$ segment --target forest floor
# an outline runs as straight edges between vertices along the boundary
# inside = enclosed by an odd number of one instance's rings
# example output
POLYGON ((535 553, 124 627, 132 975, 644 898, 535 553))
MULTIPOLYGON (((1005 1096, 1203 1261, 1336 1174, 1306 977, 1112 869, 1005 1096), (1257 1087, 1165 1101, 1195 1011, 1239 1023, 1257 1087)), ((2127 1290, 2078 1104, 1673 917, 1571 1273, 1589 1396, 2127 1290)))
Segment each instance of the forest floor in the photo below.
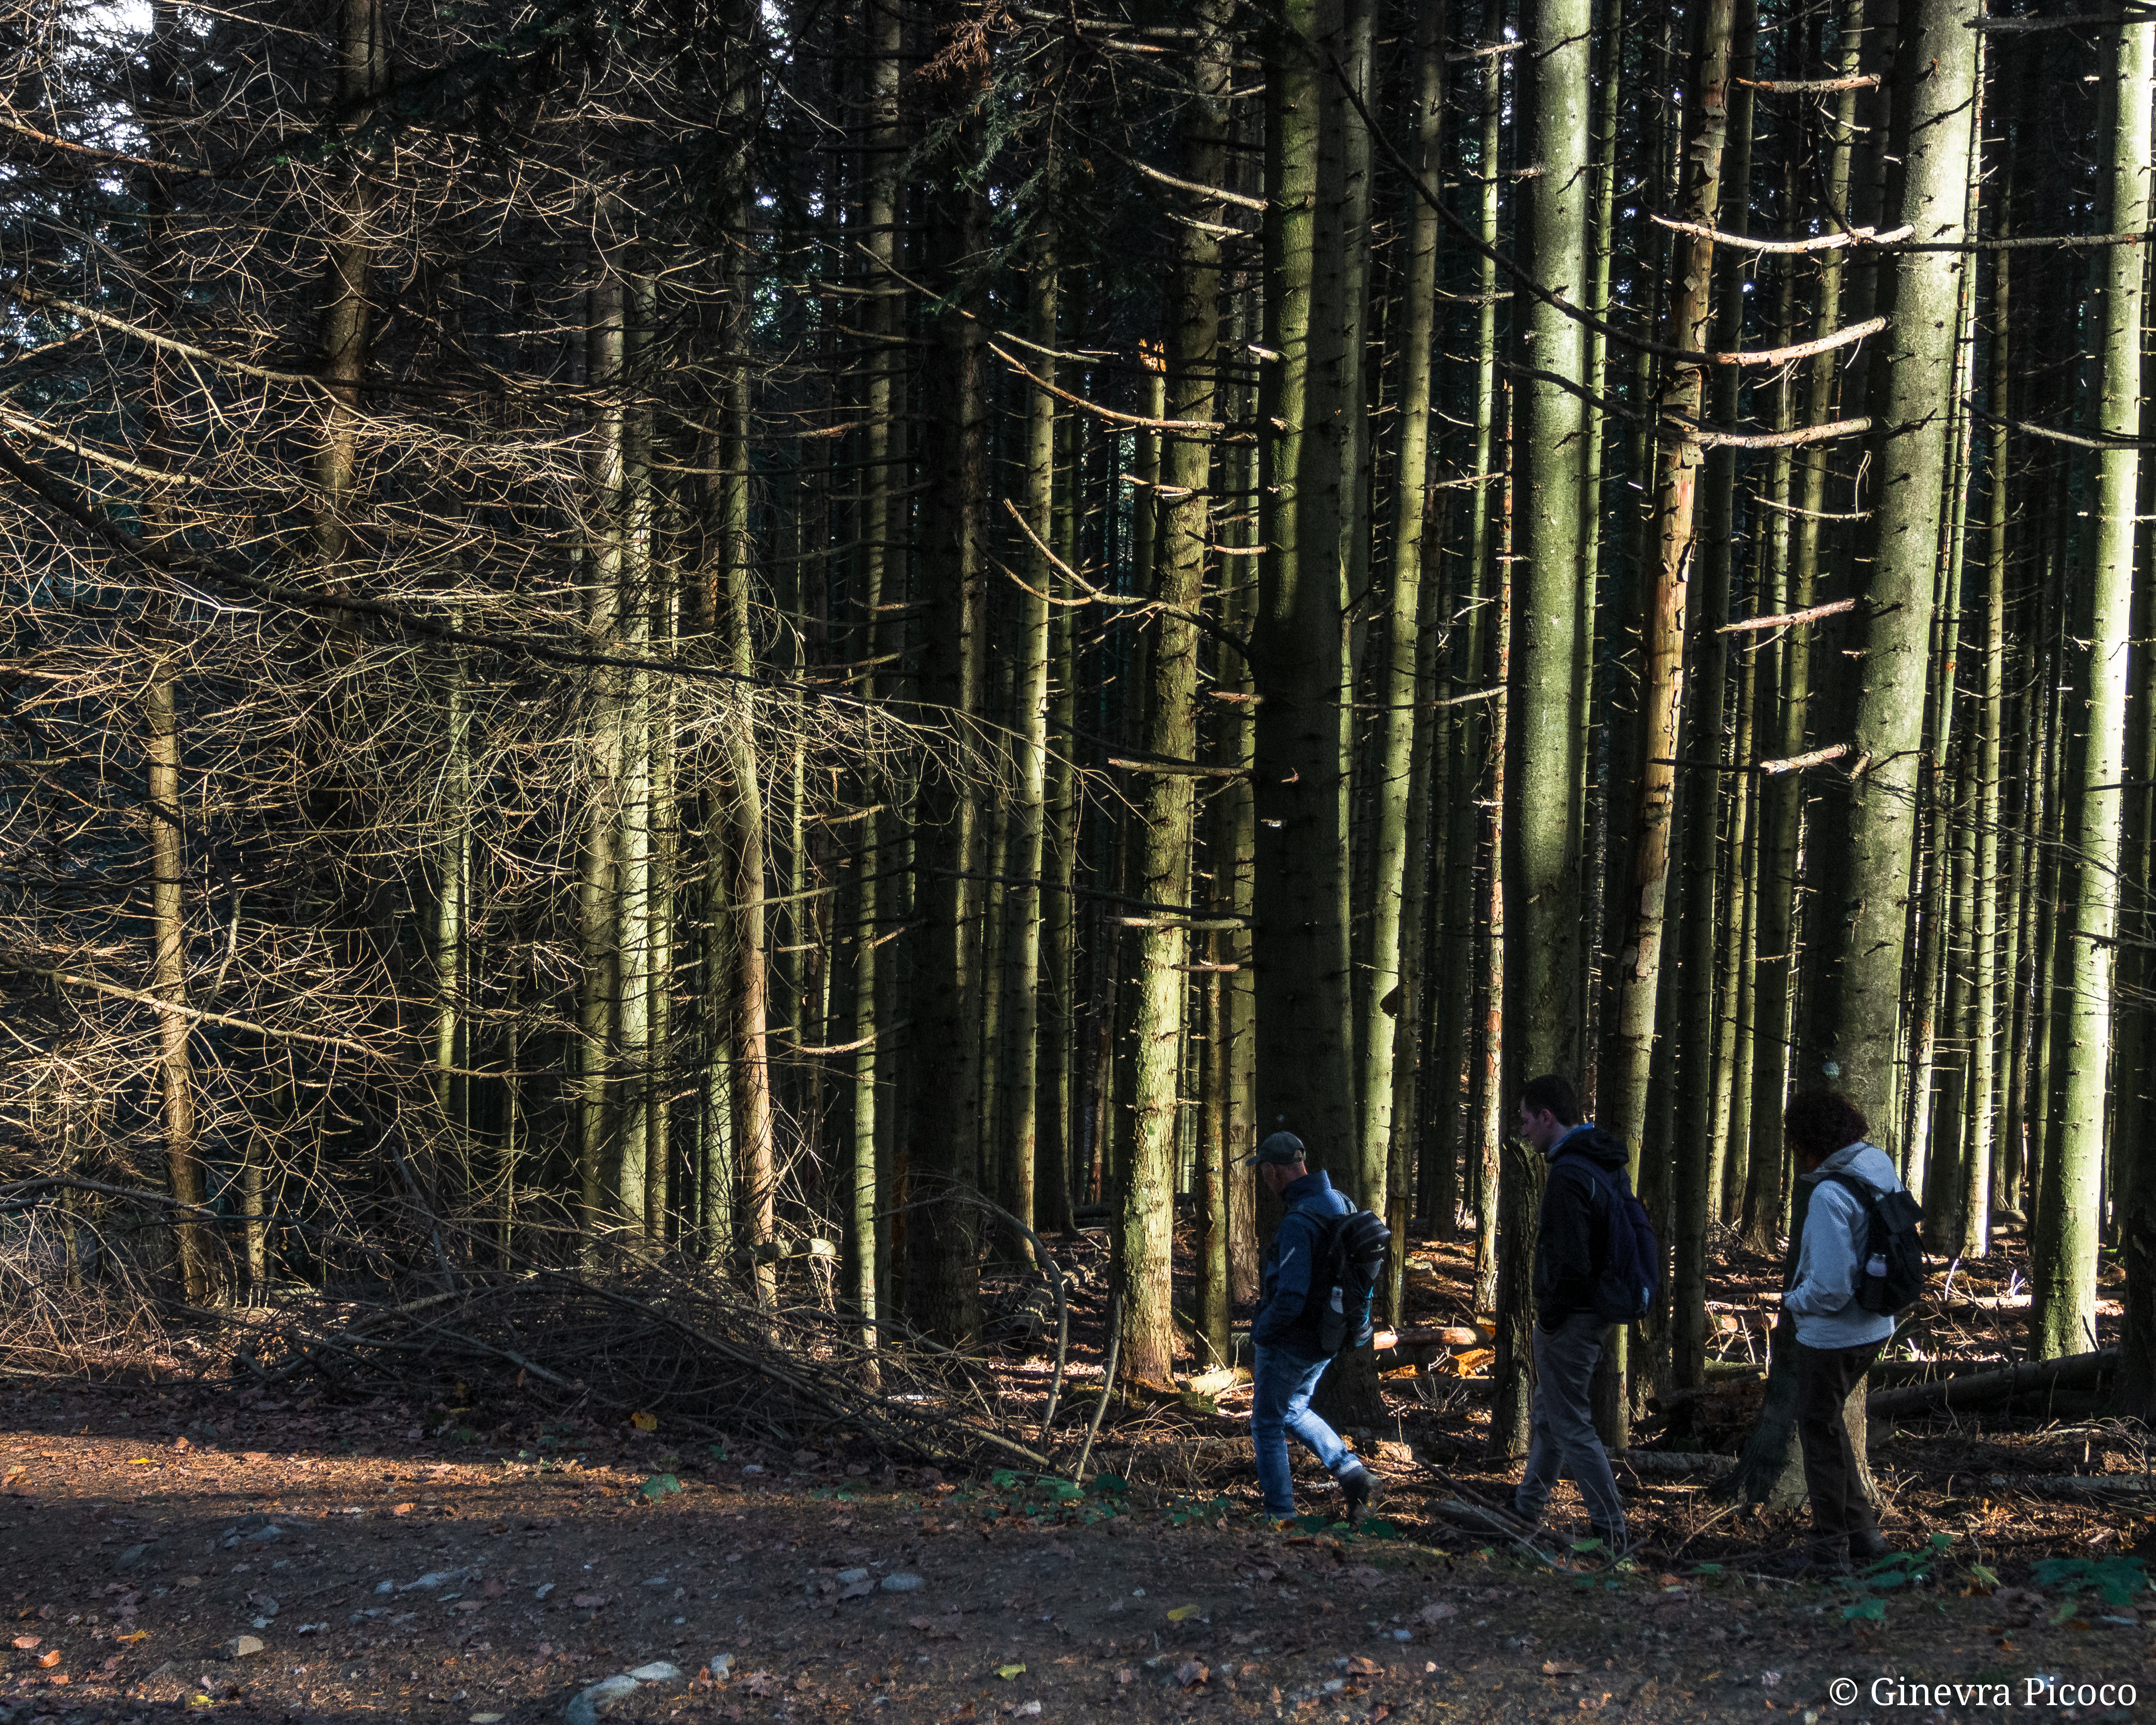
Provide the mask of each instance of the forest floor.
MULTIPOLYGON (((1258 1522, 1240 1405, 1119 1411, 1083 1493, 1004 1471, 954 1478, 834 1443, 783 1452, 505 1407, 459 1415, 382 1397, 359 1405, 275 1401, 183 1380, 10 1389, 0 1400, 0 1597, 10 1621, 0 1725, 117 1725, 205 1712, 234 1721, 579 1722, 578 1697, 618 1673, 647 1680, 590 1706, 619 1721, 1276 1719, 1310 1722, 1545 1718, 1869 1720, 2136 1717, 2156 1682, 2156 1594, 2137 1589, 2143 1513, 2017 1492, 2026 1476, 2140 1467, 2135 1430, 2049 1412, 1915 1422, 1873 1437, 1887 1532, 1919 1558, 1872 1583, 1791 1580, 1774 1573, 1801 1532, 1795 1517, 1732 1517, 1695 1482, 1625 1479, 1643 1555, 1615 1568, 1591 1550, 1538 1558, 1433 1517, 1430 1504, 1466 1490, 1496 1499, 1508 1475, 1477 1460, 1486 1412, 1473 1384, 1389 1380, 1394 1431, 1360 1437, 1389 1491, 1361 1529, 1327 1525, 1330 1491, 1299 1466, 1306 1522, 1281 1532, 1258 1522), (1913 1685, 1963 1685, 1941 1707, 1913 1685)), ((1465 1257, 1420 1246, 1417 1318, 1461 1317, 1465 1257)), ((1715 1297, 1741 1304, 1761 1266, 1728 1263, 1715 1297)), ((2012 1261, 1983 1267, 1977 1286, 2006 1286, 2012 1261)), ((1099 1340, 1081 1289, 1075 1333, 1099 1340)))

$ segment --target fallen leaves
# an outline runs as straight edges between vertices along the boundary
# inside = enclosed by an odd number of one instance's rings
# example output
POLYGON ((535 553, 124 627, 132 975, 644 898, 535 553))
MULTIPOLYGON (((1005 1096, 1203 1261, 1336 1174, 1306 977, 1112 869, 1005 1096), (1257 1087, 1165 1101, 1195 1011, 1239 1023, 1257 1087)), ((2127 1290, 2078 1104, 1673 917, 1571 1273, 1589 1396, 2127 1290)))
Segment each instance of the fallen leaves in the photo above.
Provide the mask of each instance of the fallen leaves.
POLYGON ((411 1514, 417 1507, 414 1503, 408 1501, 394 1504, 391 1508, 391 1514, 395 1517, 403 1517, 411 1514))
POLYGON ((632 1414, 630 1423, 635 1430, 646 1433, 656 1432, 658 1424, 657 1416, 648 1412, 639 1411, 632 1414))
POLYGON ((36 1662, 40 1668, 49 1669, 58 1665, 62 1658, 61 1650, 54 1648, 39 1656, 36 1662))
POLYGON ((573 1596, 572 1604, 578 1609, 595 1609, 603 1607, 607 1602, 607 1596, 593 1594, 579 1594, 573 1596))
POLYGON ((1018 1677, 1026 1674, 1028 1667, 1023 1663, 1013 1662, 997 1667, 996 1675, 1004 1681, 1014 1681, 1018 1677))
POLYGON ((1202 1662, 1194 1659, 1184 1662, 1177 1671, 1176 1680, 1186 1691, 1206 1683, 1210 1675, 1208 1666, 1202 1662))
POLYGON ((1580 1674, 1583 1668, 1576 1665, 1555 1660, 1545 1661, 1541 1668, 1543 1675, 1555 1676, 1573 1676, 1580 1674))
POLYGON ((1200 1609, 1195 1603, 1172 1608, 1167 1614, 1169 1621, 1178 1623, 1185 1621, 1198 1615, 1200 1609))
POLYGON ((26 1651, 33 1651, 41 1645, 42 1638, 36 1635, 23 1635, 14 1638, 12 1645, 16 1650, 26 1651))

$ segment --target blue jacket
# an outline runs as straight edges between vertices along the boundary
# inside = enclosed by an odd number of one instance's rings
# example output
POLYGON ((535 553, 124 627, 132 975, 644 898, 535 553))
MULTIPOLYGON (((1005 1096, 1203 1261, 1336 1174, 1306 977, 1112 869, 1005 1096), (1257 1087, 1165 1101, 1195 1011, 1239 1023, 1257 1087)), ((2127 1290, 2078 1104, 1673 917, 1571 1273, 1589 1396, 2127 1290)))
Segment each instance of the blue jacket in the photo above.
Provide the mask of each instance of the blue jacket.
POLYGON ((1309 1173, 1287 1187, 1281 1196, 1289 1208, 1263 1260, 1260 1301, 1251 1330, 1254 1347, 1300 1348, 1315 1357, 1318 1351, 1314 1312, 1306 1312, 1314 1260, 1320 1234, 1318 1219, 1350 1214, 1355 1207, 1332 1186, 1326 1172, 1320 1170, 1309 1173))

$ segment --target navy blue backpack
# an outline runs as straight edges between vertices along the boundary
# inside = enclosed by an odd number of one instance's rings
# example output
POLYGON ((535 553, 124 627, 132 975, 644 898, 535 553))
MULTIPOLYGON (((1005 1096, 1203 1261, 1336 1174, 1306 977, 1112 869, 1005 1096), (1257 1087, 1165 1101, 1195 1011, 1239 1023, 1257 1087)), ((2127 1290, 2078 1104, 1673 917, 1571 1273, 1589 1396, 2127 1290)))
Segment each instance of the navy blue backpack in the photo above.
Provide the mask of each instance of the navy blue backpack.
POLYGON ((1653 1309, 1661 1281, 1661 1255, 1657 1237, 1643 1203, 1614 1173, 1584 1156, 1568 1158, 1587 1171, 1608 1197, 1602 1250, 1599 1257, 1594 1295, 1594 1312, 1606 1323, 1629 1323, 1640 1319, 1653 1309))

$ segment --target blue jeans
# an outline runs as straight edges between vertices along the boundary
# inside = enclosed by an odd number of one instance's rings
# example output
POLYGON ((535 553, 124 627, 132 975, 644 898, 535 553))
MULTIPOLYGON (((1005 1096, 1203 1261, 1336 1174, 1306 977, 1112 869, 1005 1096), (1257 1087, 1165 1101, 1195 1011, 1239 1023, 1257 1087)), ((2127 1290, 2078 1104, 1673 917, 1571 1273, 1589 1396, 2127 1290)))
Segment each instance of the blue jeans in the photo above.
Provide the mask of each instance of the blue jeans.
POLYGON ((1361 1465, 1328 1424, 1309 1409, 1310 1399, 1330 1362, 1323 1358, 1312 1359, 1288 1350, 1260 1345, 1255 1348, 1251 1422, 1257 1474, 1267 1514, 1279 1518, 1293 1515, 1295 1505, 1286 1440, 1291 1432, 1337 1479, 1359 1471, 1361 1465))

